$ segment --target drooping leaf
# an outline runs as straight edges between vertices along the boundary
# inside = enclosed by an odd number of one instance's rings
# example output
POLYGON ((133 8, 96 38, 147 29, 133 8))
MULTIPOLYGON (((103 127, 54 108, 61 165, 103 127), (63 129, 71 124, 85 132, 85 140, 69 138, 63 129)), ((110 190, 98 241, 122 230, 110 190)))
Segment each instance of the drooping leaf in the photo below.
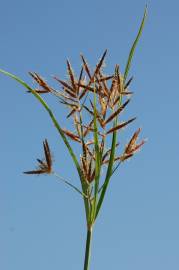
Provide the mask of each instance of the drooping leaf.
MULTIPOLYGON (((16 76, 8 72, 1 69, 0 68, 0 72, 10 77, 15 80, 23 86, 32 93, 43 106, 48 113, 55 127, 58 131, 66 146, 70 154, 78 172, 80 178, 82 189, 84 194, 86 194, 87 186, 84 181, 83 179, 83 175, 81 171, 81 169, 76 156, 75 155, 63 131, 55 117, 52 111, 47 104, 38 93, 37 93, 26 83, 22 80, 16 76)), ((85 208, 86 212, 86 218, 88 221, 88 215, 89 217, 88 211, 89 213, 89 207, 88 200, 84 199, 85 208)))

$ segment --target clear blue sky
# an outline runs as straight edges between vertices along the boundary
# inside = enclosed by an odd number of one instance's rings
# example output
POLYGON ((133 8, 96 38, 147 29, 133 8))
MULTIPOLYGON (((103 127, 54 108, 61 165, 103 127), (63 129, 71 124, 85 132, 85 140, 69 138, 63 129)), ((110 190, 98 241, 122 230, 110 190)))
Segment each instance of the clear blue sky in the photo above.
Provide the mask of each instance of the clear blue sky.
MULTIPOLYGON (((137 120, 126 133, 126 141, 137 127, 142 127, 142 137, 148 137, 148 142, 141 152, 123 166, 113 178, 99 219, 96 224, 93 240, 91 270, 101 269, 144 270, 179 270, 179 264, 179 146, 178 142, 179 134, 179 99, 178 78, 179 18, 178 14, 179 4, 178 0, 168 1, 152 1, 148 2, 148 17, 145 29, 133 61, 131 73, 135 77, 131 87, 135 94, 128 110, 129 115, 138 116, 137 120)), ((35 157, 42 157, 42 140, 48 138, 55 160, 55 167, 62 176, 72 179, 73 183, 79 184, 75 170, 62 142, 43 109, 33 97, 25 93, 24 89, 15 82, 0 74, 0 121, 1 125, 0 138, 1 153, 0 158, 1 169, 0 174, 0 270, 47 270, 52 269, 79 270, 83 268, 83 262, 86 232, 85 227, 83 203, 78 195, 51 177, 30 177, 23 175, 22 171, 34 168, 35 157)), ((106 71, 110 73, 113 69, 114 64, 118 63, 123 71, 131 44, 137 32, 146 2, 142 0, 130 1, 108 0, 72 1, 57 0, 45 1, 34 1, 17 0, 1 2, 0 17, 0 67, 18 75, 29 83, 28 71, 35 71, 41 74, 53 85, 52 75, 59 75, 62 79, 66 77, 65 59, 69 58, 74 68, 79 70, 80 62, 79 54, 83 52, 92 68, 101 54, 107 47, 106 71)), ((56 114, 60 119, 63 114, 63 109, 55 104, 56 114)))

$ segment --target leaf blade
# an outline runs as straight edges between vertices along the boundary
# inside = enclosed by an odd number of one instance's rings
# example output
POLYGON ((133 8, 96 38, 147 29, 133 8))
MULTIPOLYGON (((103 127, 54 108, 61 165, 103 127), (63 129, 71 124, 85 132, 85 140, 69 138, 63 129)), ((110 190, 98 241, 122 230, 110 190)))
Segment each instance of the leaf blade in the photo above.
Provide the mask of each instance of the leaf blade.
MULTIPOLYGON (((53 113, 47 104, 39 94, 35 91, 26 83, 18 77, 8 72, 1 69, 0 68, 0 72, 8 76, 18 82, 22 85, 33 94, 42 105, 48 113, 55 127, 58 131, 68 150, 70 155, 71 156, 79 175, 83 192, 84 193, 86 194, 87 187, 85 181, 83 181, 83 175, 78 161, 65 135, 63 131, 55 117, 53 113)), ((84 201, 86 213, 86 219, 88 220, 89 211, 89 207, 88 202, 84 197, 84 201)))
POLYGON ((135 50, 138 42, 142 33, 145 23, 147 15, 147 6, 146 6, 141 24, 140 23, 140 27, 136 37, 131 48, 128 58, 127 63, 125 68, 124 77, 124 84, 126 80, 129 72, 133 56, 134 56, 135 50))

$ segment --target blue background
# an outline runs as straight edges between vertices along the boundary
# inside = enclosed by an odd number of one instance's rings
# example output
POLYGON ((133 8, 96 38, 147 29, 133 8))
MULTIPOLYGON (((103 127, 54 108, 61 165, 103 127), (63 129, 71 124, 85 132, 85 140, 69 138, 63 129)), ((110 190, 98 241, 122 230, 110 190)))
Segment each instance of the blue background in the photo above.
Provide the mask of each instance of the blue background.
MULTIPOLYGON (((137 121, 124 131, 124 142, 127 142, 131 135, 138 127, 142 127, 141 137, 147 137, 148 141, 139 154, 124 164, 113 178, 94 232, 91 263, 91 269, 156 270, 179 270, 179 181, 178 176, 179 160, 178 156, 179 148, 178 140, 179 136, 178 106, 179 102, 178 77, 179 19, 178 15, 179 5, 178 1, 152 1, 148 2, 148 17, 144 32, 137 48, 131 70, 134 80, 131 87, 135 94, 124 117, 138 116, 137 121)), ((59 269, 76 270, 83 269, 83 263, 86 233, 83 204, 80 196, 52 177, 42 176, 36 177, 23 175, 22 171, 34 168, 35 158, 42 156, 42 141, 47 138, 52 149, 55 161, 55 168, 60 174, 79 186, 79 181, 70 157, 46 113, 39 103, 19 85, 7 77, 0 75, 0 148, 0 262, 0 270, 40 270, 59 269)), ((1 2, 0 17, 0 67, 18 75, 27 82, 32 83, 27 71, 37 71, 54 86, 58 86, 50 76, 55 75, 66 78, 66 58, 69 58, 74 68, 78 72, 81 64, 79 55, 82 51, 92 68, 107 47, 108 51, 106 72, 110 74, 118 62, 123 73, 129 50, 138 29, 146 2, 141 0, 136 1, 98 0, 84 1, 80 0, 72 1, 34 1, 17 0, 1 2)), ((52 98, 48 102, 53 105, 60 123, 65 126, 64 111, 52 98)))

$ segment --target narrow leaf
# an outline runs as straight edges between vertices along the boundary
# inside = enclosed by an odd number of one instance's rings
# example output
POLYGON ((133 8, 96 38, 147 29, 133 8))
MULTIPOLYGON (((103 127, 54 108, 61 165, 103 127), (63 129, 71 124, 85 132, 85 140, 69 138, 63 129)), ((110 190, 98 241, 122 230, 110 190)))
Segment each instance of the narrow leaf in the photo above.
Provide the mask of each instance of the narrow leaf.
POLYGON ((129 72, 133 56, 134 56, 134 53, 138 42, 142 33, 144 26, 147 15, 147 8, 146 6, 144 13, 142 21, 137 35, 131 48, 128 58, 127 63, 125 68, 124 77, 124 84, 126 80, 129 72))
POLYGON ((95 183, 94 196, 93 213, 92 217, 93 221, 95 218, 96 206, 97 202, 98 190, 99 185, 100 171, 101 167, 100 154, 99 144, 98 135, 97 116, 97 111, 96 96, 95 85, 94 88, 94 122, 94 137, 95 155, 95 183))
MULTIPOLYGON (((82 188, 84 193, 86 193, 86 189, 88 188, 83 179, 83 175, 81 171, 81 169, 75 154, 74 154, 73 150, 70 145, 63 131, 55 117, 53 113, 46 103, 39 94, 34 91, 31 87, 22 80, 16 76, 8 72, 1 69, 0 68, 0 72, 10 77, 18 82, 22 85, 28 90, 32 92, 32 93, 43 106, 48 113, 55 127, 58 131, 66 146, 70 154, 78 172, 81 182, 82 188)), ((86 219, 88 220, 89 205, 87 200, 84 200, 85 207, 86 213, 86 219)))
MULTIPOLYGON (((116 145, 117 137, 117 132, 115 131, 114 130, 112 139, 111 150, 110 157, 108 166, 105 179, 101 192, 99 200, 97 206, 95 216, 95 220, 97 217, 103 202, 106 192, 112 173, 113 166, 114 162, 115 154, 116 145)), ((114 122, 114 128, 116 127, 117 121, 117 117, 114 122)))

